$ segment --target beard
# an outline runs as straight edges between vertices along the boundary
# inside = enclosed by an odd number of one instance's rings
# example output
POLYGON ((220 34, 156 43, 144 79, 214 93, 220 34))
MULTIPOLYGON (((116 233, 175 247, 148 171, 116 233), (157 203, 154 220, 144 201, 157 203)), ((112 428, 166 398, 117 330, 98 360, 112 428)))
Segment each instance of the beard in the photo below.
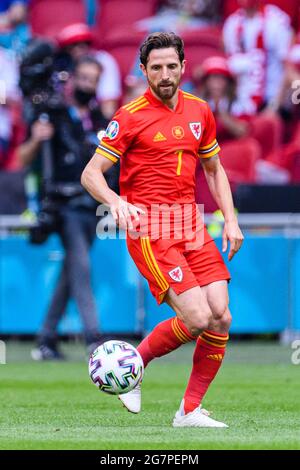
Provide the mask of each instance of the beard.
POLYGON ((179 85, 179 81, 174 83, 175 82, 162 82, 157 85, 156 85, 148 79, 148 81, 149 85, 157 96, 163 101, 171 99, 175 94, 177 90, 179 85))

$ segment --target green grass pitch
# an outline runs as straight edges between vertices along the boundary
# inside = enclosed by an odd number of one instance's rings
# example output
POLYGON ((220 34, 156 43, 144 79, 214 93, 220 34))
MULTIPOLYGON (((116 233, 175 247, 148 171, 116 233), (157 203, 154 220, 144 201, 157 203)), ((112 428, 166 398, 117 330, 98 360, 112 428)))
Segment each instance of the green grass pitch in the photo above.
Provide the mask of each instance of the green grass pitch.
POLYGON ((195 450, 208 449, 300 449, 300 366, 291 365, 291 348, 271 343, 231 343, 223 367, 208 392, 204 402, 206 408, 213 411, 213 416, 227 423, 229 429, 197 429, 193 428, 175 429, 171 427, 172 419, 181 399, 190 370, 192 350, 190 345, 185 346, 165 358, 158 359, 150 365, 146 372, 143 384, 143 411, 138 415, 132 415, 122 408, 116 397, 108 396, 97 390, 89 378, 82 345, 65 347, 65 351, 72 360, 64 363, 32 363, 29 356, 30 345, 11 343, 8 347, 7 365, 0 365, 1 410, 0 417, 0 449, 96 449, 100 450, 127 449, 195 450))

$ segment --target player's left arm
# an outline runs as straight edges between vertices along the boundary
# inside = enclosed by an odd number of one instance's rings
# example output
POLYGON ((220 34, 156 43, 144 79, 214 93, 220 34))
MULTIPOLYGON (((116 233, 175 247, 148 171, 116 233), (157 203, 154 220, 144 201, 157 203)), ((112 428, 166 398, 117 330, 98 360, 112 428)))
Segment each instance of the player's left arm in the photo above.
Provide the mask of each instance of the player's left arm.
POLYGON ((224 222, 222 250, 224 253, 227 249, 228 241, 230 242, 230 248, 228 258, 230 261, 240 248, 244 238, 239 226, 237 218, 235 214, 231 190, 227 177, 218 155, 216 155, 210 158, 202 158, 201 161, 209 188, 211 193, 222 212, 224 217, 224 222))

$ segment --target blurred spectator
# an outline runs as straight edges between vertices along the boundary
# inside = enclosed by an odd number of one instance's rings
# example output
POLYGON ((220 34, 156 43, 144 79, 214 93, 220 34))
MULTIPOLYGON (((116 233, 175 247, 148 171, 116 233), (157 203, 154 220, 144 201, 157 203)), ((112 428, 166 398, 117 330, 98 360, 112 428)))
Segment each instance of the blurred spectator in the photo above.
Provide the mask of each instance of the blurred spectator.
MULTIPOLYGON (((228 66, 227 60, 223 57, 212 57, 205 60, 201 66, 195 70, 194 74, 195 88, 193 92, 208 102, 214 114, 216 122, 218 141, 221 147, 221 158, 233 191, 236 183, 253 181, 254 177, 254 173, 253 162, 260 157, 260 146, 249 136, 250 130, 248 122, 240 117, 242 115, 246 116, 247 110, 242 108, 242 103, 237 102, 236 91, 236 81, 228 66), (238 152, 238 162, 236 156, 238 152), (242 152, 239 150, 243 148, 242 152)), ((210 194, 200 162, 199 163, 196 172, 196 201, 205 205, 205 212, 212 212, 218 208, 210 194)), ((253 115, 253 110, 250 106, 250 111, 253 115)))
MULTIPOLYGON (((271 4, 275 5, 288 14, 291 20, 292 25, 294 30, 298 31, 299 25, 299 13, 300 4, 299 0, 261 0, 266 4, 271 4)), ((239 0, 225 0, 221 3, 223 3, 223 18, 225 19, 231 14, 235 12, 239 7, 239 0)))
POLYGON ((265 182, 265 174, 269 172, 286 175, 285 182, 300 183, 300 90, 300 37, 297 37, 297 40, 291 49, 286 62, 284 77, 281 88, 275 101, 274 101, 272 109, 274 113, 279 112, 283 115, 287 124, 287 132, 285 138, 286 143, 275 149, 267 155, 266 160, 262 165, 260 170, 260 179, 265 182))
POLYGON ((269 103, 277 95, 283 73, 283 62, 287 55, 292 37, 292 30, 289 16, 275 5, 263 5, 261 0, 238 0, 241 8, 227 18, 223 28, 225 49, 230 57, 230 67, 238 77, 238 93, 241 100, 251 98, 259 109, 265 103, 269 103))
POLYGON ((194 89, 191 91, 208 102, 214 114, 216 120, 218 141, 221 142, 229 139, 243 137, 248 134, 249 126, 245 120, 239 119, 242 117, 247 117, 255 114, 256 109, 251 100, 244 101, 238 100, 236 89, 236 79, 229 67, 227 59, 223 57, 216 56, 207 59, 198 67, 194 70, 193 75, 194 89))
POLYGON ((42 222, 46 216, 54 216, 54 226, 61 238, 65 251, 65 259, 60 277, 53 296, 39 336, 38 347, 31 355, 37 360, 63 358, 57 347, 57 327, 65 311, 70 298, 74 298, 82 319, 85 339, 88 349, 92 350, 99 340, 97 313, 91 286, 89 254, 89 250, 96 233, 95 201, 80 186, 80 176, 86 164, 93 153, 97 140, 97 131, 106 127, 107 123, 96 100, 96 91, 101 69, 97 61, 90 57, 82 57, 76 65, 72 82, 73 92, 68 106, 56 113, 53 122, 35 118, 29 125, 28 138, 18 149, 18 153, 24 165, 29 166, 45 180, 45 158, 50 146, 51 182, 55 189, 50 191, 44 185, 41 202, 41 208, 44 218, 39 217, 39 225, 32 234, 35 242, 42 242, 49 233, 42 222))
POLYGON ((6 10, 0 15, 0 46, 8 49, 19 57, 28 43, 31 36, 30 29, 27 23, 27 2, 22 0, 17 0, 13 1, 5 1, 6 10))
POLYGON ((217 56, 206 59, 199 67, 194 70, 194 81, 195 87, 192 92, 204 99, 209 103, 216 119, 218 140, 220 143, 230 140, 245 137, 255 138, 259 143, 263 155, 265 155, 278 147, 282 140, 282 126, 280 118, 275 115, 270 115, 266 113, 256 114, 256 106, 250 98, 241 100, 237 93, 237 85, 235 76, 230 69, 228 60, 226 58, 217 56))
POLYGON ((295 90, 297 87, 296 81, 299 80, 300 70, 300 33, 298 33, 285 61, 285 65, 283 79, 277 97, 273 101, 271 109, 276 112, 280 111, 284 111, 285 115, 287 119, 293 118, 293 126, 299 118, 298 111, 297 113, 299 107, 294 106, 298 104, 293 101, 293 95, 295 95, 295 90))
POLYGON ((169 31, 170 29, 175 32, 179 32, 185 30, 203 27, 218 23, 220 20, 221 12, 220 14, 221 0, 164 0, 160 2, 160 8, 155 16, 138 21, 136 25, 138 29, 150 31, 169 31))
POLYGON ((10 166, 10 152, 12 144, 14 120, 14 108, 18 105, 20 98, 20 93, 18 87, 18 67, 15 58, 5 49, 0 47, 0 169, 8 169, 10 166))
POLYGON ((66 27, 62 29, 57 39, 61 49, 61 54, 59 60, 59 66, 64 70, 72 70, 74 66, 75 61, 88 54, 93 55, 100 64, 102 68, 102 72, 97 89, 97 96, 101 103, 102 107, 102 111, 109 120, 116 110, 119 104, 119 100, 121 96, 121 79, 118 65, 112 55, 103 50, 95 50, 92 48, 93 38, 93 34, 87 25, 78 23, 66 27))
MULTIPOLYGON (((272 150, 277 148, 281 141, 282 125, 280 118, 275 115, 255 114, 256 109, 251 100, 241 102, 236 93, 236 79, 230 69, 226 58, 217 56, 206 59, 194 72, 194 81, 195 87, 192 92, 208 102, 214 114, 216 122, 218 141, 221 147, 221 157, 234 193, 236 183, 253 183, 256 179, 256 167, 258 162, 272 150)), ((206 211, 213 211, 216 207, 209 193, 200 164, 197 170, 197 201, 205 204, 206 211)))

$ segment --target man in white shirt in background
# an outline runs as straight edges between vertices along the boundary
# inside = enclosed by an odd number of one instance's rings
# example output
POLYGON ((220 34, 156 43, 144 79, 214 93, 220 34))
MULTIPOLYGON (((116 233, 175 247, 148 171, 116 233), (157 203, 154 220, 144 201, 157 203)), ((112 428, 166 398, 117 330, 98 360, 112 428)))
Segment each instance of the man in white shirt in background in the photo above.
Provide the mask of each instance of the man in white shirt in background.
POLYGON ((277 6, 269 4, 264 5, 262 0, 238 0, 241 8, 227 18, 224 24, 223 35, 225 49, 228 55, 231 69, 238 77, 238 95, 241 100, 250 98, 256 105, 258 110, 264 104, 270 104, 278 93, 283 73, 283 62, 287 55, 291 44, 292 32, 290 17, 277 6))

